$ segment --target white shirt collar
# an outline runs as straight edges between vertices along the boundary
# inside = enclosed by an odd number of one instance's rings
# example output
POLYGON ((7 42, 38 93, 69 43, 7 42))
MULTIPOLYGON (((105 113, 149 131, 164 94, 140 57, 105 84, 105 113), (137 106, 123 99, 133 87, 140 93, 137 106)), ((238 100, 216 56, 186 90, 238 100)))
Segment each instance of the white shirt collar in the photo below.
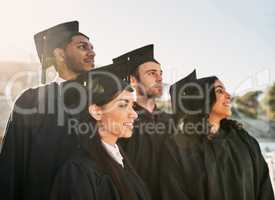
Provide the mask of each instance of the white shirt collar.
POLYGON ((123 158, 119 150, 119 148, 117 144, 112 145, 110 144, 105 143, 103 140, 101 140, 103 145, 112 158, 116 161, 123 167, 124 167, 123 160, 123 158))
POLYGON ((53 81, 53 82, 57 82, 55 83, 60 84, 66 81, 66 80, 62 78, 58 75, 57 75, 53 81))

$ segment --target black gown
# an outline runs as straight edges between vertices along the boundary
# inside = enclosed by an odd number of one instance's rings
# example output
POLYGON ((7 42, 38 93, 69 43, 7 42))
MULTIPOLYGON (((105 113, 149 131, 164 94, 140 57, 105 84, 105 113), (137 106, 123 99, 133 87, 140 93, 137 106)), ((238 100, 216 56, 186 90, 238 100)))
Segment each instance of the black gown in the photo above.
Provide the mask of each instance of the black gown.
MULTIPOLYGON (((61 168, 58 172, 55 178, 51 194, 50 200, 117 200, 121 199, 118 191, 115 185, 112 180, 111 176, 107 174, 100 171, 97 167, 96 162, 89 158, 88 153, 83 150, 79 149, 61 168)), ((149 198, 145 185, 139 177, 131 171, 129 166, 124 161, 123 175, 119 178, 124 179, 124 181, 131 190, 132 197, 131 200, 148 200, 149 198)))
POLYGON ((247 133, 244 129, 240 127, 234 122, 228 120, 227 125, 222 127, 216 136, 209 140, 206 136, 200 135, 190 135, 182 133, 175 136, 167 140, 162 152, 161 165, 161 188, 163 200, 255 200, 273 200, 274 196, 271 184, 267 165, 262 155, 257 141, 247 133))
POLYGON ((138 118, 135 124, 132 137, 127 139, 122 139, 119 141, 125 153, 131 162, 138 174, 143 180, 146 184, 152 197, 152 199, 156 200, 160 199, 159 182, 159 161, 160 149, 162 146, 163 142, 169 135, 172 131, 172 115, 160 111, 156 109, 151 113, 144 108, 136 104, 134 108, 138 114, 138 118))
POLYGON ((1 199, 8 200, 18 200, 22 199, 31 200, 47 200, 49 196, 52 181, 56 172, 57 168, 61 166, 77 145, 77 141, 75 135, 69 134, 66 125, 62 125, 62 119, 66 122, 66 116, 57 120, 62 115, 62 111, 58 117, 58 91, 61 87, 56 82, 36 88, 26 90, 16 101, 15 106, 22 108, 29 108, 40 109, 31 114, 21 114, 13 110, 7 125, 4 138, 2 151, 0 155, 0 193, 1 199))

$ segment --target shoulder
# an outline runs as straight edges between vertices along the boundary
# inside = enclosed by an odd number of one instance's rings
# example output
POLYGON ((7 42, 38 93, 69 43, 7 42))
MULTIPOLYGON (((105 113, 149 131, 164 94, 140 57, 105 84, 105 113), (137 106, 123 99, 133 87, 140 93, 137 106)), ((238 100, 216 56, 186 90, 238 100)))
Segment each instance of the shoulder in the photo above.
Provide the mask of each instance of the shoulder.
MULTIPOLYGON (((203 147, 201 139, 204 139, 196 136, 178 135, 176 135, 171 137, 165 141, 165 144, 161 151, 161 162, 163 166, 165 169, 170 167, 171 166, 173 171, 174 170, 178 167, 179 170, 183 170, 184 167, 191 166, 195 165, 199 165, 202 160, 203 151, 203 147)), ((173 173, 175 172, 170 172, 173 173)))
POLYGON ((15 102, 15 105, 23 105, 27 106, 28 102, 29 104, 31 100, 32 101, 36 95, 37 91, 37 90, 33 88, 29 88, 29 89, 24 90, 17 98, 15 102))
MULTIPOLYGON (((48 83, 50 84, 40 85, 36 87, 30 88, 29 88, 25 90, 16 98, 14 106, 15 105, 20 106, 24 108, 28 108, 32 103, 32 105, 40 99, 38 98, 43 98, 43 94, 47 91, 48 91, 57 86, 57 84, 55 83, 48 83)), ((44 96, 45 98, 45 95, 44 96)))
POLYGON ((166 148, 171 149, 169 150, 176 151, 185 152, 187 153, 199 151, 202 145, 203 139, 205 139, 201 136, 197 135, 193 135, 187 134, 183 132, 179 131, 176 135, 171 136, 170 138, 166 139, 165 144, 166 148))
POLYGON ((234 130, 234 133, 241 139, 246 143, 251 146, 253 146, 259 149, 259 144, 257 140, 246 131, 242 123, 239 122, 235 120, 231 120, 227 119, 223 121, 222 124, 225 129, 234 130))
POLYGON ((169 113, 164 112, 160 112, 162 113, 159 113, 159 116, 160 120, 164 121, 168 123, 172 123, 174 120, 174 115, 169 113))
POLYGON ((240 130, 243 129, 243 124, 239 122, 236 120, 229 119, 225 119, 221 121, 221 125, 223 128, 230 129, 240 130))
POLYGON ((74 184, 81 185, 85 185, 85 187, 88 185, 96 185, 98 178, 99 177, 94 164, 87 159, 80 157, 75 156, 74 158, 71 158, 64 163, 58 170, 55 177, 55 183, 60 183, 64 185, 76 185, 74 184))
POLYGON ((94 172, 94 169, 86 159, 82 158, 82 156, 77 157, 76 154, 74 157, 68 160, 60 167, 55 176, 51 191, 51 195, 52 199, 92 199, 96 196, 95 192, 97 183, 99 182, 94 172))
POLYGON ((113 186, 113 182, 111 176, 98 168, 96 162, 89 157, 89 156, 82 153, 77 153, 64 163, 62 167, 61 167, 56 176, 55 183, 59 183, 60 182, 64 184, 65 185, 78 185, 80 189, 81 188, 93 188, 97 190, 97 191, 102 190, 107 191, 112 190, 113 186))
POLYGON ((97 173, 95 161, 89 158, 88 154, 80 150, 77 150, 71 157, 70 159, 66 161, 62 167, 62 170, 70 172, 68 171, 72 170, 79 173, 88 173, 88 172, 92 174, 97 173))
POLYGON ((172 113, 168 113, 164 111, 160 111, 159 114, 164 117, 169 118, 173 118, 173 114, 172 113))

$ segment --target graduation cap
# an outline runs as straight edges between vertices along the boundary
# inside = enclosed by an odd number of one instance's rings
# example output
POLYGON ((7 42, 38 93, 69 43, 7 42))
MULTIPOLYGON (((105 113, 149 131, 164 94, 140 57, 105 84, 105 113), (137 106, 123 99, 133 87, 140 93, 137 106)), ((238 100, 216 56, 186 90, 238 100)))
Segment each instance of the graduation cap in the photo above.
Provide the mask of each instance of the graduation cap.
MULTIPOLYGON (((70 89, 65 93, 65 105, 69 107, 72 106, 77 106, 80 102, 81 98, 81 91, 85 91, 85 95, 88 99, 88 103, 92 104, 103 105, 107 103, 114 98, 115 95, 122 91, 126 89, 129 91, 133 91, 128 82, 124 81, 121 77, 125 74, 121 74, 118 70, 118 64, 111 64, 106 66, 90 70, 89 72, 85 72, 81 74, 74 80, 67 81, 66 84, 72 84, 70 89)), ((71 86, 66 85, 69 87, 71 86)))
POLYGON ((46 69, 54 64, 54 60, 53 53, 54 49, 58 48, 62 48, 71 41, 71 38, 76 35, 82 35, 88 38, 87 36, 79 32, 79 25, 78 21, 72 21, 70 22, 62 23, 47 29, 38 33, 34 35, 34 39, 36 48, 40 61, 42 65, 42 82, 45 83, 45 73, 46 69))
POLYGON ((178 110, 179 104, 176 99, 179 99, 182 91, 181 90, 183 84, 189 81, 195 80, 197 79, 196 70, 195 70, 189 74, 184 78, 178 81, 172 85, 170 87, 169 91, 171 99, 172 104, 172 108, 175 113, 179 112, 180 110, 179 108, 178 110))
POLYGON ((213 95, 216 95, 213 92, 213 84, 218 78, 214 76, 207 77, 199 79, 197 79, 196 74, 195 70, 184 78, 173 84, 170 88, 170 93, 172 104, 172 106, 174 113, 179 114, 196 115, 200 114, 204 115, 209 113, 213 102, 213 95))
POLYGON ((123 80, 124 81, 129 83, 129 77, 131 73, 131 70, 130 63, 114 63, 112 64, 111 64, 104 66, 92 69, 91 71, 95 72, 99 72, 103 73, 104 72, 110 75, 116 76, 118 78, 123 80))
POLYGON ((113 59, 113 63, 127 64, 127 66, 131 69, 127 70, 132 74, 138 66, 146 62, 150 62, 150 61, 154 62, 159 63, 154 57, 154 45, 152 44, 139 48, 134 50, 126 53, 118 57, 114 58, 113 59))

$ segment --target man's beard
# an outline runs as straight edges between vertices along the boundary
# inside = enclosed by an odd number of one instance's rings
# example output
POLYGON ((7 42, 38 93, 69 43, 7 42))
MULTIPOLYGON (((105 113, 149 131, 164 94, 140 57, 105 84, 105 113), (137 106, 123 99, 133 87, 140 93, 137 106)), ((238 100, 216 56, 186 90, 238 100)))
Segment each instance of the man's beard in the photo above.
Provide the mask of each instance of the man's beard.
POLYGON ((139 95, 144 96, 145 96, 149 99, 151 99, 158 98, 162 96, 162 92, 159 93, 161 94, 157 94, 154 92, 150 91, 150 89, 146 91, 143 89, 139 87, 138 90, 139 95))
POLYGON ((79 73, 83 72, 83 68, 76 63, 74 58, 65 53, 65 59, 67 67, 73 72, 75 73, 79 73))
MULTIPOLYGON (((84 72, 88 71, 87 70, 83 65, 77 62, 76 63, 76 59, 74 57, 70 56, 66 53, 65 54, 65 58, 66 64, 69 69, 70 70, 75 73, 78 74, 84 72)), ((93 67, 93 64, 91 63, 90 69, 94 68, 93 67)))

